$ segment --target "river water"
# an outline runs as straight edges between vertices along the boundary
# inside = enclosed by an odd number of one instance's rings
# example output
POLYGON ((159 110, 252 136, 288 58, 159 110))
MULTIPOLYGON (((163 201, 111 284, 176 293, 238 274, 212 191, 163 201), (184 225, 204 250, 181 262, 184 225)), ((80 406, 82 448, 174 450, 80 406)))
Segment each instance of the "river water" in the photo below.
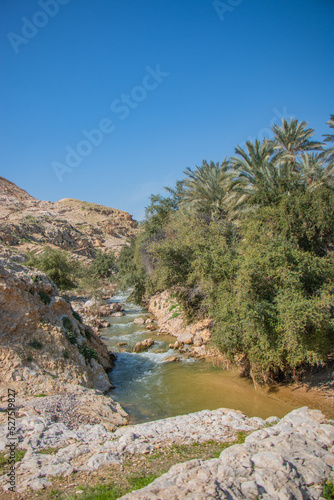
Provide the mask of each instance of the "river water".
POLYGON ((118 302, 123 303, 125 316, 117 318, 109 318, 111 326, 100 331, 101 335, 108 347, 117 357, 115 367, 109 376, 115 388, 108 394, 115 400, 129 413, 131 423, 138 423, 207 409, 211 410, 224 407, 243 411, 248 417, 257 416, 264 418, 275 415, 280 418, 290 411, 303 405, 288 392, 280 391, 256 390, 250 380, 239 377, 238 372, 234 370, 226 370, 214 366, 209 362, 181 356, 180 362, 165 363, 167 358, 177 353, 173 350, 168 348, 169 344, 176 341, 175 337, 155 334, 146 330, 145 325, 134 325, 133 320, 137 317, 147 317, 147 310, 126 301, 129 294, 120 294, 113 297, 109 302, 118 302), (131 352, 134 344, 147 338, 153 338, 155 343, 149 350, 138 354, 131 352), (119 342, 127 343, 126 347, 116 347, 119 342))

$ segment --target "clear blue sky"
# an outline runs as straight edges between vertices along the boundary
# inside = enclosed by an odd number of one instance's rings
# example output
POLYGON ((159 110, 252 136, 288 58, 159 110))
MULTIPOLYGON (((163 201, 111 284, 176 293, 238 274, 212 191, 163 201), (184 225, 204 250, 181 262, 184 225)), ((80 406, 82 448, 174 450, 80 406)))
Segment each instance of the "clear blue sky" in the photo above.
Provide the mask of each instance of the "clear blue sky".
POLYGON ((317 131, 317 138, 328 131, 326 122, 334 111, 334 0, 222 0, 219 14, 210 0, 2 0, 0 5, 1 27, 1 70, 0 83, 1 107, 1 174, 40 199, 55 200, 71 197, 103 204, 128 211, 141 219, 150 194, 160 192, 164 185, 172 185, 182 177, 185 168, 200 165, 203 159, 218 161, 233 154, 235 145, 265 134, 272 123, 280 123, 282 114, 308 121, 317 131), (67 146, 81 152, 77 166, 66 162, 67 146), (104 131, 90 137, 94 145, 82 133, 101 126, 104 131), (68 170, 59 174, 60 163, 68 170))

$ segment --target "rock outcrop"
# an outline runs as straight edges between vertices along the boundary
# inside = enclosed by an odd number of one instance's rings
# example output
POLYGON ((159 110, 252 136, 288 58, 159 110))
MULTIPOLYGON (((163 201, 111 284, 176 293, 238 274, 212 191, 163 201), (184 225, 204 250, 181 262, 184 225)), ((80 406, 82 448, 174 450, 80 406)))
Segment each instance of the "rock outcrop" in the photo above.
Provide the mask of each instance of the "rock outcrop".
MULTIPOLYGON (((199 412, 121 428, 112 433, 102 425, 77 424, 71 426, 61 419, 56 423, 45 410, 40 416, 30 415, 28 408, 19 411, 25 414, 17 419, 17 434, 19 438, 19 447, 28 451, 16 466, 17 492, 23 492, 29 487, 36 490, 51 486, 50 478, 61 475, 66 476, 76 471, 93 471, 105 465, 119 464, 130 455, 150 455, 158 450, 175 445, 187 445, 210 442, 233 443, 241 431, 248 434, 244 444, 235 444, 224 450, 218 459, 196 460, 175 465, 166 473, 145 488, 126 495, 123 500, 180 500, 184 498, 195 500, 218 499, 251 499, 260 498, 266 500, 301 499, 320 499, 324 482, 330 478, 334 480, 334 427, 327 422, 321 412, 304 407, 293 411, 282 419, 271 417, 264 421, 260 418, 249 418, 239 411, 224 409, 199 412)), ((0 429, 0 450, 4 448, 7 430, 3 425, 0 429)), ((7 490, 8 479, 5 475, 0 478, 0 486, 7 490)))
POLYGON ((107 391, 111 386, 106 370, 110 370, 113 365, 106 346, 93 331, 81 323, 79 319, 75 318, 70 304, 60 297, 56 287, 44 273, 24 267, 9 260, 0 259, 0 308, 1 312, 0 335, 0 379, 3 385, 20 387, 19 393, 32 395, 49 391, 56 392, 55 387, 70 383, 107 391))
POLYGON ((210 342, 212 330, 212 321, 208 318, 194 322, 188 325, 181 305, 171 291, 167 291, 155 294, 151 297, 148 304, 148 310, 156 319, 160 334, 167 334, 175 336, 177 339, 174 345, 169 346, 175 349, 180 349, 182 353, 188 353, 189 355, 203 359, 210 359, 226 367, 228 366, 228 362, 225 356, 221 353, 210 342))
POLYGON ((282 500, 294 499, 298 500, 322 498, 323 484, 329 479, 334 480, 334 426, 327 424, 322 413, 305 407, 291 412, 275 425, 254 432, 247 437, 244 444, 235 445, 223 451, 219 458, 205 461, 195 460, 173 466, 168 472, 143 489, 124 496, 122 500, 178 500, 187 499, 191 500, 224 499, 234 500, 245 499, 282 500))
POLYGON ((47 244, 73 253, 79 256, 90 258, 94 257, 96 250, 108 251, 113 250, 117 252, 126 242, 126 238, 138 232, 137 224, 129 213, 100 205, 73 199, 64 199, 57 202, 39 201, 8 180, 0 176, 0 246, 19 252, 30 250, 38 252, 47 244))

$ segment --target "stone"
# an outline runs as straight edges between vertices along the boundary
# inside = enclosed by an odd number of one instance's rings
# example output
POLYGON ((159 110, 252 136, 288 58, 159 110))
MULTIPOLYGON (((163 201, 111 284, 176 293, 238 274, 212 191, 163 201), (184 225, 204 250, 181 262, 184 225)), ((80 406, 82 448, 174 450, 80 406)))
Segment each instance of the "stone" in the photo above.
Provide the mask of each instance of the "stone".
POLYGON ((156 331, 158 329, 156 325, 154 324, 148 324, 146 327, 147 330, 152 331, 156 331))
POLYGON ((135 318, 133 322, 136 325, 143 325, 145 322, 144 318, 140 317, 139 318, 135 318))
POLYGON ((138 353, 148 349, 155 343, 153 339, 151 338, 147 339, 144 340, 144 341, 136 343, 134 347, 133 348, 133 352, 134 352, 138 353))
POLYGON ((166 358, 164 362, 167 363, 177 362, 181 360, 180 359, 178 356, 171 356, 167 358, 166 358))
POLYGON ((177 337, 177 341, 184 344, 192 344, 193 342, 193 334, 190 332, 185 332, 183 333, 177 337))

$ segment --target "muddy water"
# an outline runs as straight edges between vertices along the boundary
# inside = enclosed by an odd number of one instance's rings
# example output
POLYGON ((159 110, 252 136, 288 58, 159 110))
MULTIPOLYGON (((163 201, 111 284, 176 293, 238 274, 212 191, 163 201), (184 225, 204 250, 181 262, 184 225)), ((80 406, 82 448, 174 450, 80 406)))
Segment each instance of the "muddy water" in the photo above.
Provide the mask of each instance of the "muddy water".
POLYGON ((125 304, 125 316, 118 318, 110 318, 111 326, 101 331, 101 335, 111 351, 117 355, 116 366, 109 376, 115 388, 110 393, 111 397, 120 403, 129 414, 132 424, 208 409, 215 409, 223 407, 240 410, 249 416, 258 416, 264 418, 274 415, 281 417, 290 411, 307 403, 294 397, 292 392, 283 389, 275 392, 266 390, 255 390, 251 381, 239 377, 238 372, 233 370, 224 370, 205 361, 183 358, 178 362, 166 363, 166 359, 176 353, 167 346, 176 339, 170 336, 158 336, 146 330, 145 326, 134 325, 133 320, 137 317, 147 317, 146 310, 127 302, 127 294, 114 296, 111 301, 125 304), (149 351, 136 354, 131 352, 135 343, 150 337, 156 341, 149 351), (127 343, 125 347, 116 347, 119 342, 127 343))

